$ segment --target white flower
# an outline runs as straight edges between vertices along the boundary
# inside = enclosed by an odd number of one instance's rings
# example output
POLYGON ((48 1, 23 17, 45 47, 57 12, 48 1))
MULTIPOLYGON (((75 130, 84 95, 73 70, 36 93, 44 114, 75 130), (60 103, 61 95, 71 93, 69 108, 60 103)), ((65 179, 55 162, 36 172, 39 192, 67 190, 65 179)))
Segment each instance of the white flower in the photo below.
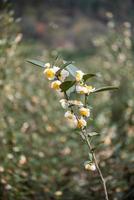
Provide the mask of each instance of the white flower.
POLYGON ((77 128, 77 119, 75 118, 74 117, 72 121, 72 119, 68 119, 68 123, 71 128, 77 128))
POLYGON ((70 119, 75 119, 76 118, 74 114, 70 111, 66 111, 68 112, 65 112, 65 116, 64 114, 65 118, 70 119))
POLYGON ((69 72, 67 70, 63 69, 60 73, 59 78, 62 82, 69 76, 69 72))
POLYGON ((54 80, 55 76, 55 70, 54 72, 53 68, 46 68, 43 73, 44 73, 44 74, 48 80, 54 80))
POLYGON ((77 123, 77 127, 81 129, 83 129, 87 124, 86 120, 82 117, 79 119, 78 119, 77 123))
POLYGON ((68 107, 68 101, 65 99, 61 99, 60 101, 62 108, 67 109, 68 107))
POLYGON ((1 165, 0 168, 0 173, 4 172, 5 170, 1 165))
POLYGON ((90 166, 90 170, 93 171, 97 170, 96 169, 96 167, 94 163, 93 162, 90 166))
POLYGON ((87 94, 88 92, 88 91, 87 87, 86 87, 82 85, 76 85, 76 92, 80 94, 87 94))
POLYGON ((76 92, 80 94, 90 94, 90 93, 95 91, 95 88, 91 87, 93 86, 81 85, 76 85, 76 92))
POLYGON ((85 169, 88 170, 95 171, 96 169, 96 165, 93 163, 86 163, 85 165, 85 169))
POLYGON ((64 116, 65 116, 65 117, 68 121, 69 125, 73 128, 76 128, 77 126, 77 121, 76 116, 72 113, 70 112, 72 111, 67 111, 64 116))
POLYGON ((76 80, 77 82, 78 80, 78 82, 82 80, 83 78, 84 73, 80 70, 76 71, 76 78, 75 76, 76 80))
POLYGON ((26 164, 27 160, 28 159, 24 156, 26 155, 21 155, 20 157, 19 164, 22 165, 26 164))
POLYGON ((49 67, 49 63, 46 63, 47 67, 44 71, 44 73, 47 79, 48 77, 48 80, 53 80, 57 77, 55 77, 56 72, 61 68, 54 66, 51 68, 49 67))
POLYGON ((63 195, 63 192, 61 191, 56 191, 55 194, 55 196, 59 197, 63 195))
POLYGON ((5 187, 6 190, 11 190, 12 188, 13 187, 9 184, 8 183, 5 187))
POLYGON ((12 160, 14 157, 14 155, 10 153, 8 155, 7 153, 7 158, 12 160))
POLYGON ((90 110, 87 108, 83 107, 79 109, 80 116, 81 115, 87 117, 91 116, 90 115, 90 110))
POLYGON ((51 88, 55 90, 60 90, 61 81, 57 80, 55 82, 54 80, 51 84, 51 88))
POLYGON ((52 70, 53 69, 55 73, 59 70, 60 70, 60 68, 56 66, 53 66, 52 70))

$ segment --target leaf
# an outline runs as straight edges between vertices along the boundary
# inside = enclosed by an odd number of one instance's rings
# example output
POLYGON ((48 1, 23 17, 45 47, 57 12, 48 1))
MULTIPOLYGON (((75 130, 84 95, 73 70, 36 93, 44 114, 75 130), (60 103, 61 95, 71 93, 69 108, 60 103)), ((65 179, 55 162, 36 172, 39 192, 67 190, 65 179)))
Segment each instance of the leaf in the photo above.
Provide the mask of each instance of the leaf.
POLYGON ((83 80, 86 81, 90 78, 96 76, 96 74, 91 74, 93 73, 89 74, 85 74, 83 77, 83 80))
POLYGON ((72 61, 68 61, 70 62, 66 62, 60 67, 63 69, 69 65, 72 64, 72 61))
MULTIPOLYGON (((70 73, 71 75, 75 77, 76 75, 76 71, 80 70, 79 69, 70 63, 73 63, 71 62, 68 62, 64 63, 61 67, 61 69, 57 71, 56 75, 59 75, 62 69, 67 68, 67 69, 70 73)), ((44 68, 45 67, 45 63, 44 62, 33 59, 29 59, 26 61, 34 65, 44 68)))
POLYGON ((80 70, 75 66, 71 64, 67 66, 67 70, 69 71, 72 76, 76 77, 76 71, 80 70))
POLYGON ((101 92, 105 91, 118 89, 118 87, 114 86, 105 86, 107 87, 103 87, 95 90, 93 93, 101 92))
POLYGON ((89 135, 91 137, 101 135, 99 133, 95 132, 92 132, 88 133, 88 137, 89 135))
POLYGON ((92 153, 88 153, 89 157, 89 161, 92 162, 93 161, 93 157, 92 153))
POLYGON ((75 84, 75 81, 67 81, 63 82, 60 86, 60 87, 62 90, 62 92, 65 92, 75 84))
POLYGON ((30 59, 26 61, 32 64, 40 67, 45 68, 45 63, 44 62, 32 59, 30 59))

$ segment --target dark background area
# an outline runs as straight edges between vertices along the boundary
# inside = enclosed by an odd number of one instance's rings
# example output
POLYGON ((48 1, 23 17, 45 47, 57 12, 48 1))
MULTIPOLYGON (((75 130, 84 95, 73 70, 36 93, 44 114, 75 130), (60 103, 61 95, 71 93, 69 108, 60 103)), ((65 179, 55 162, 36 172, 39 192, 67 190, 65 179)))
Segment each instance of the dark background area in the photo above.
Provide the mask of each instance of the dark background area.
POLYGON ((119 20, 125 20, 130 18, 133 17, 134 0, 127 0, 123 2, 120 0, 113 1, 103 0, 76 0, 78 1, 72 0, 37 0, 39 1, 33 0, 28 1, 24 0, 25 1, 21 0, 17 1, 13 0, 14 8, 15 6, 18 15, 22 15, 20 14, 25 13, 24 9, 28 6, 32 6, 39 9, 38 12, 39 12, 41 8, 50 8, 54 9, 57 8, 64 9, 67 13, 68 14, 73 15, 71 16, 75 15, 75 12, 80 12, 84 13, 84 15, 95 17, 99 17, 100 20, 101 18, 100 19, 101 16, 103 20, 103 12, 108 10, 112 12, 119 20))

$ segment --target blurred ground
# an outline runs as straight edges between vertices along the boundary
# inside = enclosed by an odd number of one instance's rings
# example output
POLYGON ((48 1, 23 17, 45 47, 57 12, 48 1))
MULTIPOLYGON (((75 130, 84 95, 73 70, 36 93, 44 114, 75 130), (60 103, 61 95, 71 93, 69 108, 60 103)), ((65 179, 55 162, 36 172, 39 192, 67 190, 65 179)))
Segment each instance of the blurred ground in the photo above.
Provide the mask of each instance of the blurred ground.
POLYGON ((87 173, 84 169, 83 164, 87 156, 86 148, 78 135, 69 128, 63 118, 63 111, 58 103, 58 97, 54 94, 48 88, 47 82, 44 78, 41 70, 32 66, 26 62, 27 58, 35 58, 47 61, 51 60, 59 53, 65 60, 73 60, 77 66, 87 72, 98 72, 98 79, 93 79, 94 86, 118 84, 120 88, 118 92, 102 93, 97 96, 91 97, 91 105, 93 105, 91 130, 101 132, 101 138, 98 139, 104 142, 102 143, 97 151, 98 159, 107 182, 110 198, 116 200, 130 200, 134 199, 134 193, 133 189, 134 185, 133 151, 134 113, 133 107, 134 85, 133 79, 134 75, 133 40, 133 18, 130 14, 131 6, 126 7, 127 12, 121 10, 122 15, 117 18, 115 9, 115 18, 101 3, 101 9, 94 14, 92 8, 92 15, 88 15, 86 9, 83 13, 78 7, 72 10, 68 9, 63 9, 61 5, 56 7, 47 4, 42 12, 42 4, 35 9, 35 6, 25 4, 14 3, 11 7, 9 4, 2 8, 0 12, 0 66, 1 70, 0 77, 0 142, 1 146, 0 161, 0 199, 45 200, 57 199, 70 200, 103 199, 103 188, 102 188, 96 172, 87 173), (11 12, 14 8, 15 13, 11 12), (131 23, 127 22, 128 18, 131 23))

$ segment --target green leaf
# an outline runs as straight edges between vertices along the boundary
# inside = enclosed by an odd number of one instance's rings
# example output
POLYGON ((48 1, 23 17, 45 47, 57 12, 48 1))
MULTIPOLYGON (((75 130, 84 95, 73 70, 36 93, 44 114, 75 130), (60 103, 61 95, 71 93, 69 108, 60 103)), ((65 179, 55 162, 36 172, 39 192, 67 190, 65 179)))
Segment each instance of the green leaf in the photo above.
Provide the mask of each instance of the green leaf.
MULTIPOLYGON (((70 73, 71 75, 75 77, 76 75, 76 71, 80 70, 75 66, 71 64, 73 62, 68 62, 64 63, 61 67, 61 69, 57 71, 56 75, 59 75, 62 69, 67 68, 67 69, 70 73)), ((45 63, 41 61, 33 59, 29 59, 26 61, 34 65, 44 68, 45 67, 45 63)))
POLYGON ((63 69, 67 67, 68 65, 72 64, 72 61, 68 61, 70 62, 66 62, 60 67, 63 69))
POLYGON ((93 161, 93 157, 92 153, 87 154, 89 155, 89 161, 92 162, 93 161))
POLYGON ((93 93, 101 92, 105 91, 118 89, 118 87, 112 86, 105 86, 107 87, 103 87, 95 90, 93 93))
POLYGON ((101 135, 99 133, 95 132, 91 132, 87 134, 87 135, 91 137, 101 135))
POLYGON ((71 64, 67 66, 67 70, 69 71, 72 76, 76 77, 76 71, 80 70, 75 66, 71 64))
POLYGON ((73 95, 71 94, 75 94, 76 96, 75 90, 75 86, 73 85, 72 87, 67 90, 67 94, 69 97, 73 95))
POLYGON ((75 84, 75 81, 67 81, 63 82, 60 86, 60 87, 62 90, 62 92, 65 92, 75 84))
POLYGON ((45 68, 45 63, 44 62, 32 59, 30 59, 26 61, 32 64, 40 67, 45 68))
POLYGON ((95 76, 97 75, 95 74, 89 73, 91 74, 86 74, 83 76, 83 80, 86 81, 90 78, 94 77, 95 76))

